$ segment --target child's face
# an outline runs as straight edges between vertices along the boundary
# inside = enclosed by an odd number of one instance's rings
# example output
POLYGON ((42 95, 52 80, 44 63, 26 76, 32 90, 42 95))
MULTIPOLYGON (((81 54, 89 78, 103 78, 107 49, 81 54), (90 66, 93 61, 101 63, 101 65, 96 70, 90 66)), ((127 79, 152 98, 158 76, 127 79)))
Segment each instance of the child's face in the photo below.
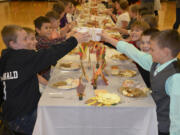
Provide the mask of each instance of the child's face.
POLYGON ((68 13, 71 11, 71 3, 68 3, 68 4, 65 9, 65 12, 68 13))
POLYGON ((118 10, 120 9, 120 6, 118 2, 115 2, 115 9, 118 10))
POLYGON ((52 19, 50 20, 51 24, 51 27, 54 29, 58 29, 60 24, 60 23, 59 19, 55 20, 57 19, 52 19))
POLYGON ((131 30, 130 36, 132 41, 136 41, 140 40, 141 36, 143 31, 140 29, 136 27, 133 27, 131 30))
POLYGON ((29 33, 27 37, 28 46, 30 50, 35 50, 36 49, 36 45, 37 41, 35 37, 35 34, 33 33, 29 33))
POLYGON ((141 40, 140 49, 145 52, 149 53, 150 49, 150 40, 151 36, 143 35, 141 38, 141 40))
POLYGON ((131 10, 129 8, 129 15, 132 19, 133 15, 133 14, 131 10))
POLYGON ((132 18, 136 18, 137 16, 137 14, 132 12, 133 11, 129 10, 129 16, 132 18))
POLYGON ((167 56, 168 58, 169 54, 167 52, 167 48, 161 48, 158 46, 158 42, 155 40, 150 40, 150 51, 149 52, 151 55, 154 63, 155 62, 162 64, 165 62, 167 62, 165 60, 167 56))
POLYGON ((17 38, 15 42, 14 41, 10 41, 10 43, 9 43, 12 48, 17 50, 20 49, 28 49, 27 34, 24 30, 21 30, 16 32, 17 36, 17 38))
POLYGON ((69 12, 67 13, 73 14, 75 10, 75 8, 73 4, 71 4, 69 10, 69 12))
POLYGON ((137 14, 137 20, 140 20, 141 22, 141 18, 142 18, 140 14, 138 12, 137 14))
POLYGON ((40 36, 44 36, 48 38, 50 38, 52 32, 51 23, 43 23, 41 27, 41 29, 36 29, 36 30, 40 36))
POLYGON ((72 4, 71 10, 71 14, 73 14, 74 13, 76 9, 74 5, 72 4))

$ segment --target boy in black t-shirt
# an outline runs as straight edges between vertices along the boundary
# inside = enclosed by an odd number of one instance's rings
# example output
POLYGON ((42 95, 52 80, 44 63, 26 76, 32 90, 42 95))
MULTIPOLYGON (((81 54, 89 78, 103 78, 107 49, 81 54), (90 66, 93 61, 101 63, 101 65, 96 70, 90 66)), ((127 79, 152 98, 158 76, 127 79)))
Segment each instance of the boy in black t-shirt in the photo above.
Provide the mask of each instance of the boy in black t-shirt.
POLYGON ((1 81, 3 82, 4 102, 2 107, 3 111, 4 117, 9 124, 9 125, 14 131, 23 133, 29 135, 31 135, 33 130, 36 119, 36 115, 38 102, 40 98, 40 94, 39 89, 37 74, 45 68, 57 62, 56 61, 64 56, 74 48, 75 48, 77 44, 85 41, 90 36, 86 33, 75 33, 74 36, 59 44, 53 46, 47 49, 42 49, 38 51, 28 50, 27 34, 24 29, 19 26, 13 25, 8 25, 3 28, 1 32, 2 38, 4 42, 8 49, 3 50, 1 56, 1 69, 3 69, 1 73, 1 81))

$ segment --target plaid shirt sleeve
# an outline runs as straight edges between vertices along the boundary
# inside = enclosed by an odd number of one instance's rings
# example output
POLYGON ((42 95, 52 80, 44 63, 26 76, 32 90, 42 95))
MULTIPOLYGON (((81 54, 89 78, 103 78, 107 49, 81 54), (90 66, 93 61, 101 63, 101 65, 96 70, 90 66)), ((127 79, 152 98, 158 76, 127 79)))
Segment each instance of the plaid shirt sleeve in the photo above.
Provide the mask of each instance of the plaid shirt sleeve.
POLYGON ((37 41, 36 47, 38 51, 39 50, 45 48, 49 48, 50 46, 58 44, 62 42, 62 40, 63 42, 65 38, 61 38, 53 39, 51 40, 46 38, 40 37, 36 37, 37 41))

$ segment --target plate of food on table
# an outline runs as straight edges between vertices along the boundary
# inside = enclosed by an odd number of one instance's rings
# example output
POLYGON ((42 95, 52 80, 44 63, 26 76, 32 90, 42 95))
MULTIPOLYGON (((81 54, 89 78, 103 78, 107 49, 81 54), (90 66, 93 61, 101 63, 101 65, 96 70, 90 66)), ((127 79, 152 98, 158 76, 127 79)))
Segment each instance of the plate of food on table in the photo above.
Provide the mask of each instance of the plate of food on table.
POLYGON ((121 60, 122 61, 128 60, 129 58, 124 54, 115 54, 111 56, 111 59, 117 61, 121 60))
POLYGON ((119 92, 123 95, 127 97, 144 97, 148 96, 149 92, 150 94, 151 92, 149 88, 145 88, 144 86, 144 88, 137 86, 135 81, 133 80, 126 80, 124 81, 123 81, 122 85, 119 89, 119 92))
POLYGON ((148 93, 149 89, 147 88, 142 88, 128 87, 121 87, 119 90, 122 95, 129 97, 146 97, 147 96, 149 92, 148 93))
POLYGON ((88 21, 86 25, 88 27, 99 27, 99 22, 95 20, 91 20, 93 21, 88 21))
POLYGON ((120 70, 119 72, 119 76, 124 77, 132 77, 136 76, 137 72, 133 70, 126 69, 124 70, 120 70))
POLYGON ((67 78, 68 79, 58 81, 51 84, 50 87, 58 89, 73 89, 78 87, 79 83, 79 79, 67 78))
POLYGON ((114 65, 112 66, 111 67, 111 74, 115 76, 119 75, 120 70, 118 65, 114 65))
POLYGON ((97 96, 88 99, 88 100, 85 101, 85 104, 92 106, 108 106, 115 105, 119 103, 121 102, 119 101, 121 101, 119 96, 118 95, 114 93, 110 93, 106 90, 102 90, 98 89, 96 90, 95 91, 95 95, 97 96))
POLYGON ((70 71, 75 70, 79 70, 80 68, 80 64, 79 64, 75 62, 62 62, 64 63, 59 63, 58 67, 60 68, 58 69, 70 71))
POLYGON ((128 77, 132 77, 136 76, 137 72, 133 70, 127 69, 120 69, 118 65, 115 65, 111 66, 111 75, 115 76, 128 77))

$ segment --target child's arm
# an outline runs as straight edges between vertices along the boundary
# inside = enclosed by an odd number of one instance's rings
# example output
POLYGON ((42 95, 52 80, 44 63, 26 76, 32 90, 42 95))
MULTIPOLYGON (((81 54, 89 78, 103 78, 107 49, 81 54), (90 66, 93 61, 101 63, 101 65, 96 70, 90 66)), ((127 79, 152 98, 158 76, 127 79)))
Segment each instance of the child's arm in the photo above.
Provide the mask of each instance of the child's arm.
POLYGON ((114 23, 118 22, 117 21, 117 19, 116 15, 112 14, 111 17, 114 23))
POLYGON ((72 36, 77 32, 75 31, 70 31, 70 32, 66 34, 66 39, 70 38, 72 36))
POLYGON ((45 78, 38 74, 37 76, 38 76, 39 83, 44 84, 42 85, 47 85, 48 83, 48 82, 45 78))
POLYGON ((121 34, 125 35, 129 35, 129 30, 121 28, 117 28, 117 29, 121 34))
POLYGON ((70 24, 66 24, 63 28, 60 28, 60 33, 61 37, 66 37, 66 35, 70 30, 70 26, 71 28, 70 24))
POLYGON ((71 33, 71 31, 76 24, 76 22, 74 21, 70 22, 72 23, 66 24, 66 26, 60 29, 60 34, 61 36, 66 38, 67 35, 70 31, 71 33))
POLYGON ((112 10, 108 10, 107 15, 108 13, 111 17, 114 23, 118 22, 117 21, 117 18, 115 14, 113 14, 112 10))
POLYGON ((139 64, 140 66, 146 70, 150 71, 152 64, 153 63, 151 55, 138 50, 138 49, 133 46, 133 45, 128 43, 124 41, 118 41, 112 38, 105 33, 104 32, 101 34, 101 38, 102 40, 111 44, 120 52, 125 54, 139 64))
POLYGON ((117 22, 117 18, 115 14, 113 14, 113 9, 108 9, 102 12, 103 13, 109 15, 112 19, 112 20, 115 24, 117 22))
POLYGON ((63 57, 68 53, 74 48, 76 47, 78 43, 86 42, 85 41, 90 38, 88 33, 82 33, 84 34, 79 33, 75 33, 74 35, 65 41, 60 43, 56 45, 54 45, 47 49, 42 49, 38 51, 37 52, 28 50, 26 51, 26 55, 22 66, 24 67, 28 67, 27 70, 28 70, 27 72, 31 73, 32 71, 36 74, 45 69, 49 66, 56 63, 57 61, 58 60, 63 57))
POLYGON ((180 82, 179 84, 180 77, 180 73, 176 73, 178 74, 175 74, 167 79, 165 86, 166 91, 167 93, 170 97, 170 122, 171 120, 170 129, 170 134, 173 135, 180 135, 180 104, 179 106, 180 102, 180 82))

